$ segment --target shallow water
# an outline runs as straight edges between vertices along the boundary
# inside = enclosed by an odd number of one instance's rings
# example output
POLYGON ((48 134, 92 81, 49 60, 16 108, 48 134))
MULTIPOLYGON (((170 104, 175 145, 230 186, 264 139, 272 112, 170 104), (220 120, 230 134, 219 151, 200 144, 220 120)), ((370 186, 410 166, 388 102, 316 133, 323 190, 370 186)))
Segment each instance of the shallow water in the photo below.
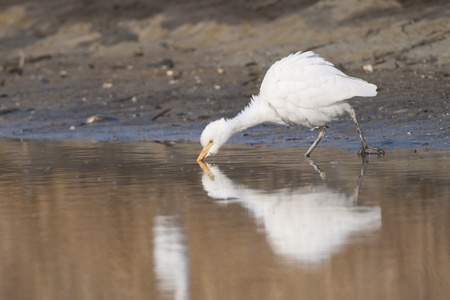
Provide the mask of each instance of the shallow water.
POLYGON ((99 142, 83 140, 49 141, 2 139, 0 149, 0 234, 3 238, 0 248, 0 299, 383 299, 445 299, 450 292, 450 152, 439 150, 392 150, 383 157, 370 156, 365 164, 354 152, 331 148, 316 148, 310 161, 302 157, 306 148, 252 146, 241 144, 226 145, 216 157, 208 158, 211 164, 202 168, 195 161, 201 146, 189 143, 119 142, 99 142))

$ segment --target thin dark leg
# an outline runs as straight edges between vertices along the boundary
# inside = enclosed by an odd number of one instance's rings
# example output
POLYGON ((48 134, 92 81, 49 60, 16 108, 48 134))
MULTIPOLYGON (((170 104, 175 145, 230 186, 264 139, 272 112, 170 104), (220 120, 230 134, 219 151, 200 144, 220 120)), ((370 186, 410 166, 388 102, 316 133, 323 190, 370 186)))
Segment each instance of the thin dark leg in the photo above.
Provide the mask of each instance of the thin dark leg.
POLYGON ((367 163, 368 163, 367 158, 363 156, 361 156, 362 158, 362 164, 359 177, 358 178, 356 187, 354 192, 355 198, 355 205, 357 204, 358 200, 359 191, 361 186, 365 171, 367 163))
POLYGON ((318 172, 322 180, 325 181, 327 180, 327 176, 325 172, 315 163, 313 159, 307 157, 306 159, 311 166, 318 172))
POLYGON ((309 158, 311 153, 317 145, 325 135, 326 131, 324 126, 319 126, 318 129, 320 130, 319 134, 317 138, 305 154, 304 156, 309 158))
POLYGON ((359 155, 371 154, 371 152, 366 152, 367 149, 374 150, 378 154, 385 154, 385 153, 382 149, 369 146, 366 141, 363 134, 358 121, 357 118, 356 113, 353 108, 349 107, 351 108, 345 110, 349 113, 349 114, 357 128, 361 141, 362 146, 361 148, 358 152, 359 155))

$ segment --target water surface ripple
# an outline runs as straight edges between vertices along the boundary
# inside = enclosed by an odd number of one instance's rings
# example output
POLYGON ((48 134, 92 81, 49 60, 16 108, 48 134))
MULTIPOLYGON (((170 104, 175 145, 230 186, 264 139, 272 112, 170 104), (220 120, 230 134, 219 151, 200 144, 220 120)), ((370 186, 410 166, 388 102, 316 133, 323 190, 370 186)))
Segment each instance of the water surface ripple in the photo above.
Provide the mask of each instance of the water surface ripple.
POLYGON ((208 158, 209 164, 198 165, 195 161, 201 146, 191 143, 118 142, 100 142, 85 140, 25 141, 1 138, 0 155, 0 234, 3 238, 0 248, 0 299, 347 299, 445 299, 450 293, 450 152, 441 150, 392 150, 383 157, 359 158, 355 152, 332 148, 317 148, 312 161, 302 158, 305 149, 227 144, 216 157, 208 158))

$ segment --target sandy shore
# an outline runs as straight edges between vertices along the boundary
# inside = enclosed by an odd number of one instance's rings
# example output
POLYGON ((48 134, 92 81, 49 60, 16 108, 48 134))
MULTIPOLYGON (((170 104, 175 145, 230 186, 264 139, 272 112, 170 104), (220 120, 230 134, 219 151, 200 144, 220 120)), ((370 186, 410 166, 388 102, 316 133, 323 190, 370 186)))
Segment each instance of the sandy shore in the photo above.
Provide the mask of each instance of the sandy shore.
MULTIPOLYGON (((322 1, 249 1, 243 6, 240 1, 154 1, 150 5, 143 1, 68 1, 3 1, 0 5, 0 86, 0 136, 21 138, 44 139, 76 138, 106 140, 197 140, 203 128, 209 121, 222 116, 231 117, 247 104, 250 96, 258 93, 260 83, 268 67, 275 61, 294 51, 313 50, 351 76, 362 78, 379 86, 379 94, 376 98, 351 100, 360 117, 362 126, 372 144, 386 148, 401 147, 412 148, 427 147, 449 149, 450 43, 450 4, 446 1, 322 1)), ((261 125, 233 138, 233 142, 262 143, 280 145, 308 145, 317 134, 304 128, 261 125)), ((350 120, 345 118, 332 124, 322 145, 358 148, 358 138, 350 120)))

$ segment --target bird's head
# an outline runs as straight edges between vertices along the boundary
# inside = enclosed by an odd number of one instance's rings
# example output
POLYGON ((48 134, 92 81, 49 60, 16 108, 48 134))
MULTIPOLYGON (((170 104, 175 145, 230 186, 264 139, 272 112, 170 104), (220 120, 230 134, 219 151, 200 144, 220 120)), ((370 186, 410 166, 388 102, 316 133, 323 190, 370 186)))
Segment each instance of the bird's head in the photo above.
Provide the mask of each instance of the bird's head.
POLYGON ((200 142, 203 147, 202 151, 196 161, 201 161, 208 156, 217 154, 218 151, 221 147, 231 137, 233 133, 231 128, 227 122, 228 121, 223 118, 212 122, 206 126, 202 133, 200 138, 200 142))

